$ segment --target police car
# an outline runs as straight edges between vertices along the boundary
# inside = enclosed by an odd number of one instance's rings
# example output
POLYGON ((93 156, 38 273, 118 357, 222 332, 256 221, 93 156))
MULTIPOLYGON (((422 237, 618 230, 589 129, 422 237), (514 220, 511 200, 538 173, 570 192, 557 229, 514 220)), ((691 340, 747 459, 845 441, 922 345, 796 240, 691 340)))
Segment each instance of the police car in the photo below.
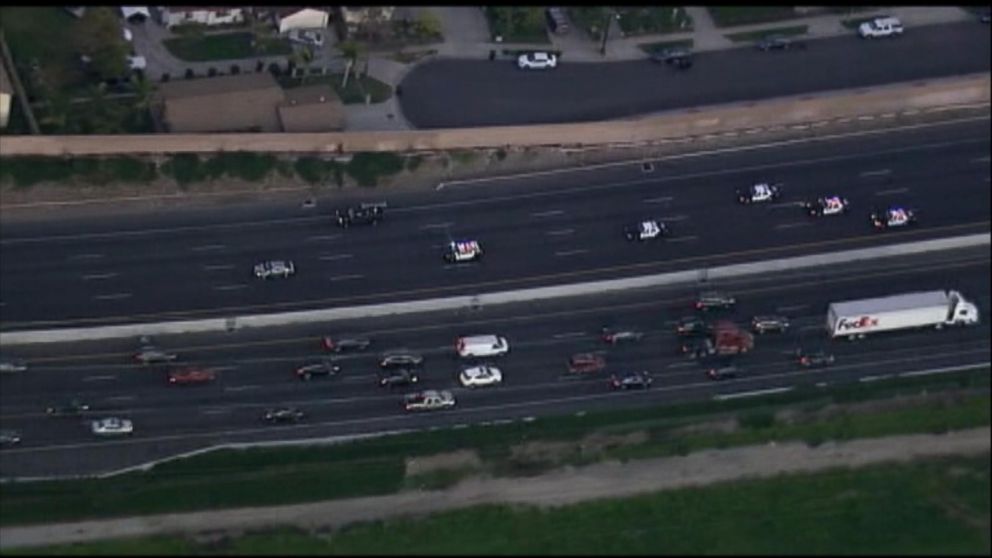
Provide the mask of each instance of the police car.
POLYGON ((753 184, 751 187, 744 191, 738 190, 737 195, 738 203, 745 204, 759 203, 771 201, 779 198, 781 194, 780 184, 764 183, 753 184))
POLYGON ((808 202, 804 203, 804 207, 810 216, 824 216, 844 214, 849 211, 849 203, 847 199, 836 196, 818 198, 815 202, 808 202))
POLYGON ((663 222, 655 220, 646 220, 636 224, 624 227, 624 236, 629 241, 643 241, 662 237, 668 234, 668 228, 663 222))
POLYGON ((377 225, 379 221, 383 219, 386 206, 384 201, 379 203, 363 203, 355 207, 350 207, 344 210, 337 210, 335 216, 338 226, 346 228, 354 224, 365 225, 377 225))
POLYGON ((254 266, 254 273, 257 278, 266 279, 278 277, 286 278, 295 274, 295 264, 291 261, 273 260, 259 263, 254 266))
POLYGON ((454 241, 449 244, 444 256, 445 261, 452 263, 474 261, 481 259, 483 252, 479 243, 473 239, 469 241, 454 241))
POLYGON ((870 220, 874 227, 881 230, 883 229, 903 227, 913 225, 916 221, 916 217, 913 210, 901 207, 894 206, 882 211, 876 210, 871 213, 870 220))
POLYGON ((408 394, 404 398, 404 407, 406 411, 424 411, 444 409, 455 405, 455 400, 451 392, 446 390, 439 391, 435 390, 427 390, 419 393, 408 394))

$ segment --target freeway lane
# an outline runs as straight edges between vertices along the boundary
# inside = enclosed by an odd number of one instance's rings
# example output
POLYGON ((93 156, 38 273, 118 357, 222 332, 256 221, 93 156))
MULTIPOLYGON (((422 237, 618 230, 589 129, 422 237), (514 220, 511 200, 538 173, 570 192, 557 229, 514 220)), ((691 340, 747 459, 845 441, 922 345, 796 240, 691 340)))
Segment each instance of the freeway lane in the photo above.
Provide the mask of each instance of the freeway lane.
POLYGON ((902 135, 885 135, 665 161, 651 174, 623 167, 489 184, 456 184, 439 191, 393 198, 386 222, 377 227, 342 230, 330 224, 328 215, 272 216, 267 220, 222 222, 214 226, 204 222, 149 223, 149 229, 100 229, 88 224, 38 238, 36 228, 7 227, 3 230, 0 291, 4 329, 72 322, 81 324, 197 315, 214 316, 474 292, 669 270, 720 262, 770 257, 988 230, 989 201, 988 120, 982 119, 951 127, 929 128, 902 135), (921 209, 921 225, 917 231, 872 232, 865 219, 870 207, 904 203, 921 209), (761 179, 785 182, 784 199, 766 206, 741 207, 734 202, 734 189, 761 179), (807 218, 796 204, 827 193, 848 196, 855 208, 850 216, 817 220, 807 218), (669 223, 675 236, 660 243, 628 244, 621 238, 621 227, 644 218, 661 218, 669 223), (480 264, 444 265, 440 251, 451 238, 479 238, 488 253, 480 264), (289 281, 259 282, 249 275, 253 262, 271 258, 290 258, 296 261, 300 274, 289 281))
POLYGON ((862 41, 852 32, 850 36, 808 41, 809 50, 783 53, 765 53, 746 48, 696 54, 695 67, 684 73, 647 61, 599 63, 570 63, 566 57, 558 69, 548 72, 522 72, 510 61, 439 60, 416 66, 403 80, 400 102, 406 119, 418 128, 437 128, 556 123, 605 120, 675 109, 868 86, 988 71, 990 67, 990 36, 988 27, 969 23, 912 28, 897 40, 862 41))
POLYGON ((2 451, 0 476, 91 471, 134 464, 154 456, 223 442, 353 433, 582 410, 597 407, 667 402, 807 383, 846 381, 913 370, 988 361, 990 356, 990 258, 978 249, 933 255, 910 262, 886 261, 874 269, 847 268, 767 277, 719 285, 739 296, 739 307, 727 317, 743 323, 756 313, 784 312, 795 326, 790 334, 759 336, 755 351, 740 360, 749 376, 718 384, 706 380, 700 365, 675 353, 674 320, 691 313, 692 289, 667 289, 450 315, 410 316, 337 324, 332 330, 369 333, 377 351, 404 346, 426 354, 423 388, 453 389, 460 404, 455 411, 423 416, 405 416, 399 408, 402 390, 391 393, 374 385, 374 352, 342 358, 342 376, 328 381, 300 382, 291 375, 295 367, 323 357, 316 340, 328 327, 306 326, 232 334, 158 340, 162 345, 179 351, 183 362, 220 370, 215 385, 185 388, 167 387, 163 371, 128 364, 129 343, 119 341, 62 347, 27 347, 19 354, 32 364, 29 373, 0 375, 0 427, 21 429, 26 439, 22 448, 2 451), (936 288, 958 288, 980 306, 983 324, 974 328, 936 332, 899 333, 855 343, 827 341, 822 328, 826 305, 834 300, 936 288), (502 387, 472 391, 458 388, 454 379, 459 363, 453 358, 452 341, 459 334, 493 332, 509 337, 512 353, 498 362, 507 377, 502 387), (94 441, 79 419, 54 419, 42 416, 45 405, 79 396, 94 406, 94 417, 117 413, 134 419, 139 433, 127 441, 94 441), (651 393, 610 394, 605 384, 609 373, 633 369, 649 370, 657 382, 651 393), (307 409, 312 420, 297 427, 264 427, 257 420, 264 407, 289 403, 307 409), (839 360, 830 370, 801 371, 792 362, 789 355, 798 347, 829 347, 839 360), (575 351, 601 351, 609 363, 606 372, 577 378, 565 372, 565 359, 575 351), (597 338, 600 326, 637 328, 647 335, 639 345, 609 349, 597 338))

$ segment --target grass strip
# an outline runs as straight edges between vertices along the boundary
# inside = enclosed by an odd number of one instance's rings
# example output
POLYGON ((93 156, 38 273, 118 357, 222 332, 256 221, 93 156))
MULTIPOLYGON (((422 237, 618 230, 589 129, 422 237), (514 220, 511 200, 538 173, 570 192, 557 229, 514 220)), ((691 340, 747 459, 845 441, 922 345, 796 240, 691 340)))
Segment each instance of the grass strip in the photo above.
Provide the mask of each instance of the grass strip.
POLYGON ((206 543, 179 537, 152 537, 30 549, 18 555, 224 554, 298 555, 302 554, 359 555, 477 554, 482 555, 631 555, 635 554, 854 555, 989 555, 990 459, 988 455, 979 458, 959 457, 799 474, 666 491, 627 498, 586 502, 549 510, 526 506, 485 505, 416 518, 361 523, 330 533, 315 534, 288 528, 253 533, 206 543))
POLYGON ((277 38, 256 40, 253 34, 249 32, 236 32, 195 36, 178 37, 163 40, 163 44, 172 55, 181 60, 191 62, 240 59, 258 56, 274 56, 287 55, 292 52, 292 47, 287 39, 277 38))
POLYGON ((783 36, 788 37, 804 35, 808 32, 808 25, 800 25, 798 26, 793 26, 772 28, 754 31, 730 34, 725 35, 726 38, 734 42, 740 42, 759 41, 764 39, 769 36, 783 36))
POLYGON ((720 6, 707 8, 717 27, 727 27, 779 21, 798 18, 803 16, 797 14, 794 7, 779 6, 755 7, 720 6))
POLYGON ((694 449, 758 443, 774 440, 803 439, 815 444, 825 440, 919 432, 937 432, 989 424, 989 369, 963 373, 885 381, 836 388, 830 392, 810 390, 761 398, 729 400, 543 418, 532 422, 422 432, 361 441, 335 446, 276 449, 222 450, 187 459, 163 463, 146 472, 136 472, 105 479, 0 484, 0 525, 24 524, 248 506, 276 505, 397 492, 404 484, 405 458, 432 455, 462 449, 475 450, 493 474, 532 475, 564 463, 583 463, 610 456, 624 459, 682 454, 694 449), (808 412, 831 403, 882 399, 923 392, 933 394, 964 387, 978 391, 952 405, 929 402, 911 407, 864 414, 846 413, 819 421, 789 424, 758 414, 771 414, 786 405, 800 405, 808 412), (523 442, 578 441, 593 433, 615 434, 644 430, 650 434, 644 443, 605 449, 599 455, 584 454, 577 442, 555 459, 522 460, 511 455, 510 448, 523 442), (743 427, 732 433, 686 433, 675 430, 696 421, 738 419, 743 427))

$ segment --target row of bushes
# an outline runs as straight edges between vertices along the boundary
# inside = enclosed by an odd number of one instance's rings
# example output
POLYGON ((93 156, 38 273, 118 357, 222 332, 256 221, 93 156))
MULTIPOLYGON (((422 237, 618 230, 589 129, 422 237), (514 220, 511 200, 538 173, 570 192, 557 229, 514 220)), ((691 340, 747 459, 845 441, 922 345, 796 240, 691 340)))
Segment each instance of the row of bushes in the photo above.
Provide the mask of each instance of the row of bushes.
POLYGON ((407 163, 403 156, 392 153, 358 152, 346 163, 309 156, 298 157, 295 161, 280 160, 273 155, 244 152, 229 152, 203 158, 196 154, 179 154, 171 156, 160 165, 146 159, 122 156, 103 158, 63 158, 34 156, 4 158, 0 170, 0 182, 11 182, 19 187, 27 187, 42 182, 61 182, 74 179, 93 185, 117 183, 147 183, 161 176, 174 179, 181 187, 227 176, 253 182, 264 180, 274 171, 289 179, 295 174, 308 183, 317 184, 333 179, 338 186, 342 186, 346 174, 362 186, 371 187, 377 185, 380 177, 392 176, 402 171, 407 163))

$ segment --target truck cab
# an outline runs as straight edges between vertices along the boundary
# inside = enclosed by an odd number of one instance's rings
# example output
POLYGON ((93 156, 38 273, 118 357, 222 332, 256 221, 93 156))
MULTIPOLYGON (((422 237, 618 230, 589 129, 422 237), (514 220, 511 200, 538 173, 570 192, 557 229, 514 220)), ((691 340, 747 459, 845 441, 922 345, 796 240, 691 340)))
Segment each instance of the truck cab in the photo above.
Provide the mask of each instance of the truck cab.
POLYGON ((953 303, 949 305, 950 311, 946 321, 948 325, 974 325, 979 323, 980 317, 977 306, 964 298, 958 291, 948 291, 948 297, 953 303))

